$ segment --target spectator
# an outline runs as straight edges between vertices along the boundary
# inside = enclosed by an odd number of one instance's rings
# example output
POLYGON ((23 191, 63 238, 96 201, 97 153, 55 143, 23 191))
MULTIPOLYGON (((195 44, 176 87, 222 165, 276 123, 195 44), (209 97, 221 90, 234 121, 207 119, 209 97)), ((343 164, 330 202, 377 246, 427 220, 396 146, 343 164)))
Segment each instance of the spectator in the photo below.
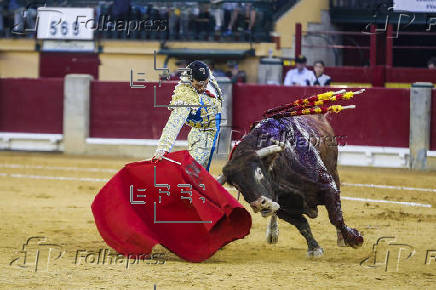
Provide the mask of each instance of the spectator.
POLYGON ((194 25, 195 29, 194 29, 196 37, 194 38, 198 39, 203 40, 208 38, 210 32, 213 30, 211 17, 210 12, 210 4, 208 3, 199 3, 198 8, 199 8, 199 12, 197 16, 195 18, 194 25))
POLYGON ((184 60, 176 60, 175 63, 176 67, 177 66, 176 70, 172 73, 171 72, 169 80, 179 80, 181 75, 183 71, 183 70, 180 69, 185 69, 187 65, 187 62, 184 60))
POLYGON ((323 60, 319 60, 314 62, 312 75, 310 81, 310 85, 315 86, 330 86, 331 80, 330 76, 324 74, 324 72, 325 66, 323 60))
POLYGON ((235 61, 232 60, 227 62, 227 66, 229 70, 226 74, 232 81, 232 83, 241 82, 246 82, 246 75, 244 71, 240 71, 238 67, 238 65, 236 61, 235 61))
POLYGON ((246 29, 246 33, 250 33, 252 30, 255 23, 256 12, 254 8, 250 3, 240 3, 242 4, 234 3, 224 3, 223 6, 225 13, 230 14, 231 14, 230 22, 229 20, 228 24, 227 29, 225 33, 223 34, 226 36, 231 36, 232 34, 233 27, 237 22, 239 14, 239 13, 243 14, 244 19, 248 19, 248 28, 246 29))
POLYGON ((255 23, 256 15, 256 11, 254 7, 253 7, 251 3, 247 3, 243 4, 245 7, 245 19, 248 19, 249 21, 248 28, 246 32, 249 33, 251 32, 255 23))
POLYGON ((130 0, 114 0, 114 2, 112 8, 112 15, 117 19, 123 19, 123 20, 128 18, 130 10, 130 0))
POLYGON ((293 86, 297 85, 302 86, 309 86, 310 84, 310 80, 313 74, 313 73, 306 68, 306 66, 307 60, 305 56, 299 55, 295 60, 296 66, 297 67, 287 72, 284 82, 285 87, 286 86, 293 86))
POLYGON ((231 3, 227 2, 223 4, 224 14, 225 18, 229 19, 226 32, 223 34, 226 36, 231 36, 232 34, 232 29, 237 19, 239 10, 238 3, 230 2, 231 3))
POLYGON ((4 11, 3 6, 5 1, 4 0, 0 0, 0 36, 3 36, 4 33, 3 29, 4 30, 3 12, 4 11))
POLYGON ((427 63, 428 70, 429 69, 436 69, 436 57, 433 57, 429 59, 427 63))
POLYGON ((215 67, 215 63, 214 61, 210 61, 209 63, 209 67, 212 73, 215 78, 220 77, 225 77, 227 76, 225 72, 220 69, 215 67))
POLYGON ((24 30, 24 22, 23 17, 24 3, 20 3, 16 0, 10 0, 9 3, 8 10, 13 13, 14 17, 12 32, 23 32, 24 30))
MULTIPOLYGON (((184 19, 183 26, 182 25, 182 17, 183 3, 179 2, 175 2, 170 6, 169 13, 169 38, 171 39, 175 39, 180 37, 180 32, 187 31, 189 30, 188 26, 189 22, 184 19)), ((186 16, 186 14, 183 15, 186 16)))
POLYGON ((37 11, 30 2, 28 6, 26 0, 9 0, 9 9, 13 14, 14 18, 12 30, 16 35, 26 35, 26 33, 28 37, 33 37, 33 35, 27 32, 35 30, 36 18, 37 11))
POLYGON ((199 13, 199 6, 197 2, 180 2, 184 4, 182 4, 180 10, 180 33, 181 37, 186 39, 190 39, 194 38, 193 28, 194 20, 198 17, 199 13))
POLYGON ((223 25, 224 17, 224 10, 222 9, 222 5, 220 0, 212 0, 211 2, 212 6, 210 10, 212 15, 214 16, 215 23, 215 27, 214 29, 216 34, 220 34, 223 25))

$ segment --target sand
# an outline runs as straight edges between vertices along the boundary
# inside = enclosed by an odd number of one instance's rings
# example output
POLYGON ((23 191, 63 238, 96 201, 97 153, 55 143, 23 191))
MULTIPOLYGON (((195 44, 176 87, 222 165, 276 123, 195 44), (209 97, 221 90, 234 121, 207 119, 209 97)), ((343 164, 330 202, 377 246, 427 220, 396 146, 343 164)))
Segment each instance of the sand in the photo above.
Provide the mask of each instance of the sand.
MULTIPOLYGON (((102 250, 112 251, 101 238, 95 226, 90 206, 95 195, 108 179, 123 165, 134 160, 123 158, 81 157, 52 153, 4 152, 0 153, 0 287, 5 289, 20 288, 42 288, 71 289, 82 288, 201 289, 249 289, 344 288, 375 289, 410 288, 431 289, 436 285, 436 191, 405 190, 349 186, 342 186, 342 196, 430 204, 433 208, 417 207, 399 204, 379 203, 343 200, 343 210, 346 223, 364 233, 365 244, 358 249, 336 247, 336 230, 329 224, 325 207, 319 207, 319 218, 309 220, 314 236, 325 251, 324 256, 316 259, 306 258, 307 247, 304 239, 294 227, 283 221, 279 221, 280 233, 278 245, 267 245, 265 238, 266 219, 252 212, 247 203, 240 201, 252 213, 253 223, 250 235, 226 246, 204 263, 190 263, 184 261, 160 246, 155 247, 154 253, 164 253, 165 263, 151 264, 142 263, 126 266, 125 261, 119 260, 120 264, 92 263, 92 255, 85 261, 85 255, 102 250), (41 251, 38 267, 35 272, 34 260, 35 252, 28 250, 28 262, 23 265, 23 253, 19 253, 28 238, 39 236, 45 239, 45 243, 53 244, 49 264, 47 251, 41 251), (377 260, 374 264, 373 245, 381 237, 377 250, 377 260), (78 249, 81 257, 75 262, 78 249), (63 251, 63 255, 57 259, 57 255, 63 251), (387 266, 385 260, 389 251, 387 266), (63 180, 58 177, 70 177, 63 180)), ((407 170, 342 167, 339 170, 342 183, 363 184, 376 184, 436 189, 436 172, 412 172, 407 170)), ((212 173, 217 175, 224 162, 213 162, 212 173)))

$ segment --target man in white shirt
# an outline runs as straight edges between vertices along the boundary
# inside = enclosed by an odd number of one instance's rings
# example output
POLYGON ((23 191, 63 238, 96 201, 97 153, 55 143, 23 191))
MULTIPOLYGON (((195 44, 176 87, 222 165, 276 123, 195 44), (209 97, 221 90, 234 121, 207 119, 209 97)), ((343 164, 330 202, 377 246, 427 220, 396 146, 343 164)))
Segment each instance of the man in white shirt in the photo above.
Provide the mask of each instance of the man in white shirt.
POLYGON ((299 55, 295 60, 296 66, 297 67, 287 72, 286 76, 284 80, 284 85, 287 86, 309 86, 312 73, 306 68, 306 66, 307 60, 305 56, 299 55))

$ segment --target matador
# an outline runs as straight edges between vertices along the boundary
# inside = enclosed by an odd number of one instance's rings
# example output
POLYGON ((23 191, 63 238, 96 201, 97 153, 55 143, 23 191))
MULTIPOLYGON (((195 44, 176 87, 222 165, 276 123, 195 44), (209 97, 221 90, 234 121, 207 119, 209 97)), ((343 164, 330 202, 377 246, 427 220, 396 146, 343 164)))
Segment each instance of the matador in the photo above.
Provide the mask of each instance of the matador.
POLYGON ((208 66, 203 62, 197 60, 189 64, 186 71, 182 73, 181 78, 174 90, 170 104, 168 108, 171 112, 168 120, 162 132, 153 160, 161 160, 166 153, 170 152, 180 131, 184 124, 192 127, 188 136, 188 150, 191 156, 208 171, 210 166, 214 150, 217 145, 220 129, 222 106, 223 101, 222 92, 217 83, 208 66))

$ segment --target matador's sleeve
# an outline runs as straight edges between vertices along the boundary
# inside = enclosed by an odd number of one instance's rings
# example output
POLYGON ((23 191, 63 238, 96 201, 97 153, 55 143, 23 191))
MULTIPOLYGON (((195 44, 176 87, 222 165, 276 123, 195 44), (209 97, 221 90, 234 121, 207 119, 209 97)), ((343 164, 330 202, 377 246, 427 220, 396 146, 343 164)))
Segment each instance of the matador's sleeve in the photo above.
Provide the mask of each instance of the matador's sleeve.
POLYGON ((180 107, 170 107, 169 109, 172 111, 168 120, 162 132, 156 151, 162 153, 165 151, 170 152, 180 131, 184 124, 192 109, 190 106, 194 105, 195 97, 195 93, 191 88, 186 85, 180 84, 175 88, 170 105, 175 105, 180 107))
POLYGON ((173 145, 190 112, 190 107, 178 107, 173 109, 167 122, 163 130, 159 141, 158 146, 156 151, 164 152, 165 151, 170 152, 173 145))

